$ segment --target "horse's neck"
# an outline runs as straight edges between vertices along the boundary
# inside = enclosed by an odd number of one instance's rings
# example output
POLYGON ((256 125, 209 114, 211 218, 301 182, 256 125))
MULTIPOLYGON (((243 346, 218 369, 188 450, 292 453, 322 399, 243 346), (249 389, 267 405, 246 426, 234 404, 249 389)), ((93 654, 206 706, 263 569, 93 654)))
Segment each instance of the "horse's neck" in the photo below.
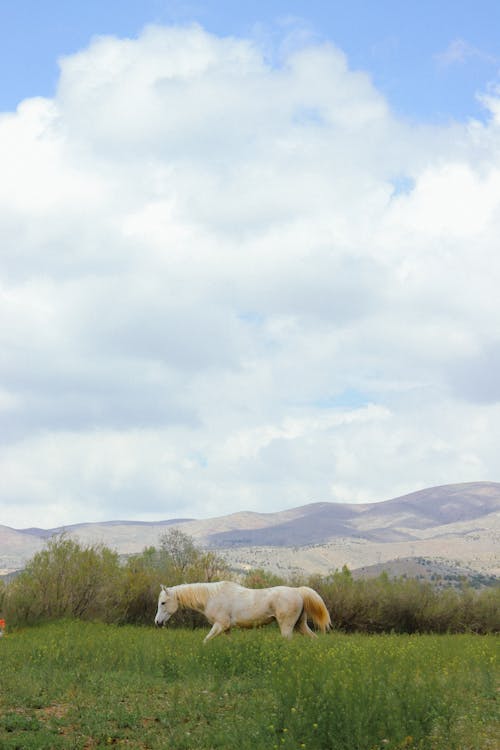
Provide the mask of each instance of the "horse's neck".
POLYGON ((192 584, 181 584, 173 588, 179 606, 187 608, 194 609, 203 613, 208 600, 212 592, 213 584, 205 583, 194 583, 192 584))

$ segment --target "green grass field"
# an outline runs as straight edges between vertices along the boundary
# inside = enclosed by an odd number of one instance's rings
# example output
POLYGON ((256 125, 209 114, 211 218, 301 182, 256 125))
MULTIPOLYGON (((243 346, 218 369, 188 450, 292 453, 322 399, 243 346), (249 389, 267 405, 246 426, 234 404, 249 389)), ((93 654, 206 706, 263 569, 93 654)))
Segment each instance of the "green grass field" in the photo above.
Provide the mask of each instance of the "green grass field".
POLYGON ((77 622, 63 622, 17 631, 0 639, 0 750, 121 747, 128 748, 266 750, 276 748, 320 750, 497 750, 500 746, 498 675, 499 639, 492 636, 348 636, 332 633, 313 641, 297 636, 290 642, 283 641, 275 628, 233 633, 202 646, 203 631, 123 627, 77 622))

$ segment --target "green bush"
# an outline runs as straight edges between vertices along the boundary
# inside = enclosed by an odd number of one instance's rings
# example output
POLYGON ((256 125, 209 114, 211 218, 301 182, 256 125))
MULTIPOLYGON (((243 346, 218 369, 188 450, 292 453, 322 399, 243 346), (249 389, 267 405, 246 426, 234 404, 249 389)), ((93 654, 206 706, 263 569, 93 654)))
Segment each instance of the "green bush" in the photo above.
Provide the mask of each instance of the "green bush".
MULTIPOLYGON (((200 549, 188 535, 175 527, 160 537, 159 548, 149 547, 140 554, 132 556, 128 559, 124 567, 122 579, 122 620, 127 623, 151 623, 156 610, 160 584, 172 586, 182 583, 217 580, 227 576, 228 568, 223 558, 213 552, 200 549)), ((173 616, 171 624, 175 626, 194 627, 207 621, 198 613, 181 609, 173 616)))
MULTIPOLYGON (((92 619, 123 624, 151 624, 155 615, 160 584, 173 585, 186 582, 219 580, 230 576, 227 564, 217 553, 200 549, 189 536, 174 528, 160 538, 159 548, 151 547, 121 563, 117 554, 102 546, 84 546, 64 535, 51 539, 42 551, 35 555, 21 574, 8 584, 0 583, 0 613, 11 627, 64 618, 92 619)), ((308 584, 320 593, 331 615, 333 627, 343 632, 446 633, 474 632, 483 634, 500 632, 500 586, 477 590, 463 585, 461 589, 441 589, 428 582, 406 578, 390 579, 386 573, 371 579, 354 579, 348 567, 326 576, 317 576, 289 581, 261 568, 248 571, 241 583, 254 589, 282 584, 297 585, 308 584)), ((172 618, 171 626, 196 627, 207 623, 200 613, 180 609, 172 618)))
POLYGON ((249 588, 266 588, 285 584, 288 582, 281 577, 273 573, 260 568, 250 570, 246 573, 241 584, 249 588))
POLYGON ((329 609, 334 627, 344 632, 445 633, 476 632, 481 634, 500 632, 500 585, 478 591, 466 586, 461 589, 440 589, 425 581, 403 578, 390 579, 385 573, 376 578, 356 580, 345 566, 342 570, 325 577, 314 576, 307 582, 320 593, 329 609))
POLYGON ((108 619, 108 612, 116 613, 118 602, 118 586, 121 576, 118 555, 107 548, 97 545, 83 547, 70 538, 61 535, 50 540, 42 551, 36 553, 23 572, 8 585, 3 600, 3 613, 10 626, 31 624, 44 620, 53 620, 68 617, 87 619, 108 619))

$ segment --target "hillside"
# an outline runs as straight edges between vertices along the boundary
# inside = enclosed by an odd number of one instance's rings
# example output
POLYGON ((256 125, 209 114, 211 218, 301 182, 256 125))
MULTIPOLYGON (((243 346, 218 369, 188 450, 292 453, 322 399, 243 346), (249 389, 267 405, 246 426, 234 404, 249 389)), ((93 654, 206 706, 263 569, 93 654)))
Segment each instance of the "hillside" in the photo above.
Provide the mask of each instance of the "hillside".
MULTIPOLYGON (((173 519, 152 523, 131 521, 79 524, 65 530, 86 543, 100 542, 124 554, 139 552, 147 546, 158 544, 159 537, 174 523, 204 546, 222 551, 232 565, 242 570, 254 566, 262 566, 281 571, 299 570, 323 573, 346 564, 353 569, 382 564, 399 559, 421 557, 447 565, 462 566, 481 573, 500 575, 500 483, 478 482, 429 488, 379 503, 351 504, 318 502, 274 513, 240 512, 216 518, 197 520, 173 519)), ((46 538, 62 529, 31 529, 17 530, 0 525, 0 572, 8 572, 22 567, 32 554, 42 547, 46 538)))
POLYGON ((458 485, 449 485, 427 489, 380 503, 350 505, 333 503, 314 503, 293 510, 293 517, 283 519, 281 514, 267 514, 268 523, 256 529, 246 527, 206 534, 205 542, 217 547, 273 545, 271 546, 300 546, 310 544, 324 543, 335 537, 348 537, 361 538, 375 542, 393 542, 414 540, 433 535, 433 529, 468 521, 474 528, 474 522, 500 511, 500 483, 471 483, 458 485))

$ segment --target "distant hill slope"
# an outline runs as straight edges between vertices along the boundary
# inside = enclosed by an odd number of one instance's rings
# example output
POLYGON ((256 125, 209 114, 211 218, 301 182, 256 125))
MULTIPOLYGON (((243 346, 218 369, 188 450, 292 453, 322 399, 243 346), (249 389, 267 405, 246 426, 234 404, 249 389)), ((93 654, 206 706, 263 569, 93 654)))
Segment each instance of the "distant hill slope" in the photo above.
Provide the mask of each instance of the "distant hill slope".
MULTIPOLYGON (((324 572, 345 563, 354 568, 381 564, 389 560, 418 556, 439 560, 452 560, 488 573, 500 573, 500 483, 476 482, 429 488, 379 503, 353 504, 318 502, 274 513, 239 512, 221 517, 201 520, 174 519, 158 522, 113 521, 69 526, 65 530, 85 543, 102 543, 124 554, 139 552, 147 546, 158 544, 159 537, 175 524, 203 545, 222 551, 235 566, 244 569, 251 566, 262 565, 279 570, 302 569, 307 572, 324 572)), ((63 529, 29 529, 17 530, 0 525, 0 573, 5 573, 22 567, 50 536, 63 529)))
POLYGON ((500 512, 500 483, 482 482, 442 486, 426 489, 380 503, 362 504, 315 503, 295 509, 295 517, 280 522, 280 514, 269 514, 275 517, 275 522, 258 529, 240 528, 206 535, 206 543, 218 547, 266 545, 277 546, 299 546, 325 542, 334 537, 357 537, 378 542, 410 541, 421 538, 422 533, 436 527, 468 521, 478 521, 489 514, 500 512))

